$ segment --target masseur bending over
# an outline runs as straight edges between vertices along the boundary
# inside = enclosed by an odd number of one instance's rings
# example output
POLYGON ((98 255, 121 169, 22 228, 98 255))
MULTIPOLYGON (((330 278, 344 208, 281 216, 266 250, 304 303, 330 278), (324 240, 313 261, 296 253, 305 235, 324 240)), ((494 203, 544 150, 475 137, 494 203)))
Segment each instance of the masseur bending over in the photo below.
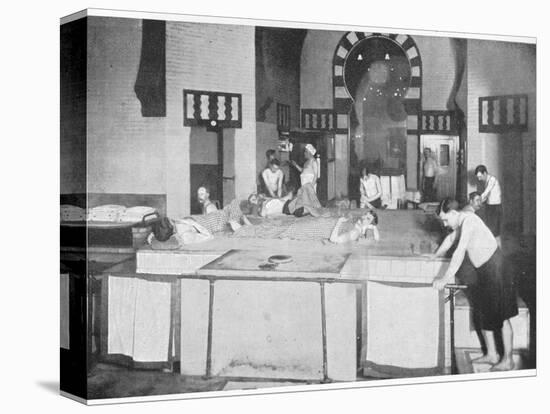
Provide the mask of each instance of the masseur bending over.
POLYGON ((433 281, 434 288, 441 290, 447 284, 452 282, 467 253, 477 273, 478 283, 469 288, 475 291, 473 304, 474 312, 479 312, 482 332, 487 346, 487 354, 473 361, 492 364, 491 371, 500 371, 511 370, 515 367, 512 356, 513 346, 513 334, 510 318, 518 314, 515 290, 511 273, 503 269, 501 252, 491 231, 477 215, 469 212, 457 212, 454 200, 444 199, 441 203, 437 212, 444 225, 450 227, 453 231, 444 241, 433 256, 438 257, 443 257, 458 237, 458 244, 452 256, 449 267, 443 277, 437 278, 433 281), (494 331, 501 331, 504 349, 504 354, 500 358, 496 349, 494 335, 494 331))

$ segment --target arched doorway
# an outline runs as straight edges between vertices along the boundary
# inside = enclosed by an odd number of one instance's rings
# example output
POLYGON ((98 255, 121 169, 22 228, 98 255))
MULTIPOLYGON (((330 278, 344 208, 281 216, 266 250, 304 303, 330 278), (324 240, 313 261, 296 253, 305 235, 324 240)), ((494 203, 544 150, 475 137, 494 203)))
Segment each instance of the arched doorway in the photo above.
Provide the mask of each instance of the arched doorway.
POLYGON ((353 180, 358 179, 361 167, 367 165, 379 171, 401 171, 405 175, 408 188, 417 188, 419 159, 418 155, 422 76, 421 61, 417 46, 411 37, 406 35, 354 32, 349 32, 341 38, 336 48, 333 60, 333 90, 334 108, 337 120, 336 141, 337 155, 339 159, 338 180, 341 184, 348 184, 348 195, 353 197, 356 186, 353 180))

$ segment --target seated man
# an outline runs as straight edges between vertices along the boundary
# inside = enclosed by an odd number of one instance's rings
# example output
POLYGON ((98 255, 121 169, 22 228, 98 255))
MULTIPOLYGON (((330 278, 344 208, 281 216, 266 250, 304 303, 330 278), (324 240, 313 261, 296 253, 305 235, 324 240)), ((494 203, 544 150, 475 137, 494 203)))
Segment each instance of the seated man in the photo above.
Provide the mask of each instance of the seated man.
POLYGON ((199 187, 197 191, 197 198, 200 204, 202 204, 202 210, 203 214, 207 214, 216 211, 217 209, 216 205, 210 200, 210 192, 208 188, 206 187, 199 187))
POLYGON ((382 204, 381 200, 382 194, 382 188, 380 178, 376 175, 371 172, 368 168, 364 167, 361 171, 360 186, 360 208, 367 208, 371 209, 376 208, 382 208, 382 204))
POLYGON ((356 241, 361 237, 367 237, 367 231, 372 230, 374 240, 379 242, 380 236, 377 226, 378 222, 378 218, 376 212, 370 209, 366 214, 358 218, 355 222, 351 222, 349 218, 341 217, 337 220, 335 227, 333 229, 329 239, 330 242, 338 244, 344 243, 352 241, 356 241))
POLYGON ((284 174, 280 167, 280 163, 278 159, 274 158, 269 161, 268 168, 264 169, 262 173, 262 177, 263 181, 265 187, 266 195, 273 198, 277 198, 282 197, 283 193, 284 174))

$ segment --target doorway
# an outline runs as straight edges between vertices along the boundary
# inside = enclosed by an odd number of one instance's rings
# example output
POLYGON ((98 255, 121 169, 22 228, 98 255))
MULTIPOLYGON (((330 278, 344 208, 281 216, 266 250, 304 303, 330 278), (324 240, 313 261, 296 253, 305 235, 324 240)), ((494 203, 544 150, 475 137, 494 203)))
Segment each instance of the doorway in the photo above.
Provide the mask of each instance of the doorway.
POLYGON ((208 130, 204 127, 192 127, 190 137, 190 206, 191 214, 202 214, 202 207, 197 198, 197 188, 202 187, 208 187, 210 194, 210 200, 217 201, 220 208, 235 197, 234 145, 235 129, 224 129, 208 130))
MULTIPOLYGON (((430 148, 432 156, 437 161, 439 168, 435 183, 436 191, 436 196, 438 200, 448 197, 455 198, 456 193, 457 173, 457 158, 458 136, 436 135, 423 135, 421 138, 420 152, 419 156, 422 161, 424 148, 430 148)), ((421 163, 420 168, 423 168, 421 163)))
POLYGON ((359 199, 359 185, 361 169, 366 168, 378 175, 407 175, 407 112, 405 106, 405 101, 412 77, 411 67, 407 54, 400 45, 391 39, 375 36, 361 41, 350 51, 344 66, 344 77, 346 87, 353 100, 349 117, 349 131, 350 135, 349 148, 349 195, 351 199, 359 199))

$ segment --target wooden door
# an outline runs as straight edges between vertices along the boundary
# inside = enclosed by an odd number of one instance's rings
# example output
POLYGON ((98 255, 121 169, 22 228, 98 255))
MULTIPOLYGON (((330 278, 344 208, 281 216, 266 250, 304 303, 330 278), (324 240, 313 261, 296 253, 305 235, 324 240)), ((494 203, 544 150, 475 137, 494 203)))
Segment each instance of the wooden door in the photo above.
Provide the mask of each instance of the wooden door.
POLYGON ((235 186, 235 129, 228 128, 226 129, 220 130, 220 134, 218 146, 220 153, 220 159, 222 159, 222 194, 223 206, 228 204, 236 197, 235 186))
MULTIPOLYGON (((436 194, 437 199, 440 200, 446 197, 450 197, 454 198, 456 194, 457 166, 457 152, 458 136, 430 135, 425 135, 421 137, 421 152, 420 156, 423 161, 423 152, 425 148, 430 148, 433 156, 436 160, 439 166, 438 173, 435 180, 436 194)), ((420 168, 423 167, 421 162, 420 168)))

